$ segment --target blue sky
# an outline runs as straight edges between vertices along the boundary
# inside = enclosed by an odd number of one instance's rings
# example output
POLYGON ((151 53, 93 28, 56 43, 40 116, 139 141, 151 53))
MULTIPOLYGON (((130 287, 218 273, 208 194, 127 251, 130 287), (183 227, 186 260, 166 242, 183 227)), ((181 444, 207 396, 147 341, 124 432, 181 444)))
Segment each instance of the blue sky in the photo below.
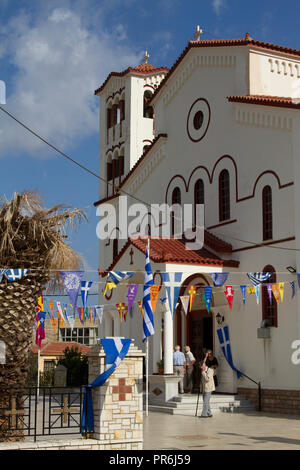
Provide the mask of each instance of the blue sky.
MULTIPOLYGON (((197 23, 204 29, 203 39, 238 38, 249 32, 253 38, 299 49, 299 20, 300 6, 293 0, 282 2, 267 0, 247 2, 239 0, 155 0, 151 2, 142 0, 47 0, 0 0, 0 79, 5 81, 7 89, 5 108, 63 151, 97 173, 99 169, 98 98, 93 94, 112 70, 118 71, 141 63, 146 47, 150 55, 149 62, 154 65, 171 67, 195 32, 197 23)), ((13 121, 0 112, 0 130, 1 194, 10 198, 14 191, 37 190, 41 195, 47 207, 60 203, 85 209, 90 222, 82 225, 80 231, 71 235, 70 242, 75 249, 83 254, 89 275, 84 277, 97 280, 98 249, 95 231, 97 220, 93 203, 98 199, 99 183, 97 179, 74 165, 28 134, 13 121)))

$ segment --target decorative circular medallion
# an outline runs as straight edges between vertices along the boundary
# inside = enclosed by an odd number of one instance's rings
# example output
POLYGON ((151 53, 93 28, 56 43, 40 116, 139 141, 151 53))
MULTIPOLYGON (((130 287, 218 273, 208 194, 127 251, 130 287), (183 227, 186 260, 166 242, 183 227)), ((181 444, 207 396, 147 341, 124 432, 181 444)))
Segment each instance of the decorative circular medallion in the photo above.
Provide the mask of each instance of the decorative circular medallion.
POLYGON ((80 280, 78 276, 75 274, 69 273, 65 278, 65 285, 68 290, 75 290, 79 289, 80 284, 80 280))
POLYGON ((205 135, 207 131, 210 121, 210 117, 211 113, 209 104, 207 100, 203 98, 198 98, 192 105, 189 111, 187 119, 187 132, 190 139, 194 142, 199 142, 205 135))

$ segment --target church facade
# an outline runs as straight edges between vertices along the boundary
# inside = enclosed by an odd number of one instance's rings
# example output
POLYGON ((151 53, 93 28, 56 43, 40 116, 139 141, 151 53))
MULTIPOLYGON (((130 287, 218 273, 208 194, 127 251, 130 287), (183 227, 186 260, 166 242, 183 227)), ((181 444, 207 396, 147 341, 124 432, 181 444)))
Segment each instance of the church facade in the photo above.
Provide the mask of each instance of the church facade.
MULTIPOLYGON (((300 126, 300 51, 254 40, 247 33, 244 39, 190 41, 171 69, 149 65, 147 53, 142 65, 119 72, 113 72, 95 93, 100 99, 100 178, 100 198, 94 204, 99 210, 108 204, 118 211, 121 200, 125 197, 129 208, 138 202, 153 204, 204 205, 204 243, 201 249, 187 250, 183 238, 151 235, 151 214, 141 220, 140 226, 147 230, 148 237, 125 237, 118 220, 105 240, 99 240, 100 289, 98 302, 105 305, 101 335, 132 337, 139 348, 144 348, 142 318, 138 305, 122 322, 115 304, 127 301, 128 283, 140 284, 136 300, 142 301, 147 238, 150 242, 150 259, 155 284, 161 286, 159 297, 166 297, 161 273, 182 273, 179 296, 188 295, 189 287, 194 285, 197 289, 192 309, 186 313, 180 301, 172 313, 169 304, 158 301, 154 315, 155 335, 149 338, 149 373, 157 373, 157 363, 163 358, 165 375, 173 373, 172 356, 175 344, 188 345, 199 360, 203 348, 212 348, 219 361, 219 392, 235 393, 239 388, 257 387, 245 377, 239 378, 222 353, 217 331, 222 326, 228 326, 234 366, 268 390, 288 390, 295 394, 300 391, 300 367, 295 349, 300 338, 300 301, 296 272, 300 272, 300 261, 297 242, 300 238, 299 201, 300 161, 299 154, 300 126), (271 272, 271 277, 262 283, 258 300, 247 291, 244 304, 240 285, 250 286, 248 272, 271 272), (107 271, 135 271, 130 280, 103 294, 107 271), (268 295, 266 283, 284 283, 284 295, 278 302, 268 295), (216 288, 210 273, 229 273, 226 284, 216 288), (212 286, 211 308, 208 313, 202 294, 205 286, 212 286), (226 285, 233 287, 234 296, 231 310, 224 294, 226 285), (292 296, 291 281, 297 294, 292 296)), ((196 225, 196 211, 193 220, 196 225)))

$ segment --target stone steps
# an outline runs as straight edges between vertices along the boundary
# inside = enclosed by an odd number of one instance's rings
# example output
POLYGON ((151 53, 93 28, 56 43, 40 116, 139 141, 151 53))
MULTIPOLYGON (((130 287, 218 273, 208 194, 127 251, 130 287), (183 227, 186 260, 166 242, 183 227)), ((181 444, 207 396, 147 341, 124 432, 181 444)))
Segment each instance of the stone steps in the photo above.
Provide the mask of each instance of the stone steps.
MULTIPOLYGON (((195 416, 197 405, 198 395, 184 395, 175 397, 167 402, 159 404, 149 404, 149 411, 162 412, 172 414, 191 415, 195 416)), ((210 402, 212 413, 225 412, 238 412, 253 411, 255 410, 255 406, 243 396, 239 395, 214 395, 213 393, 210 402)), ((202 410, 203 400, 202 395, 199 395, 199 398, 197 414, 200 415, 202 410)))

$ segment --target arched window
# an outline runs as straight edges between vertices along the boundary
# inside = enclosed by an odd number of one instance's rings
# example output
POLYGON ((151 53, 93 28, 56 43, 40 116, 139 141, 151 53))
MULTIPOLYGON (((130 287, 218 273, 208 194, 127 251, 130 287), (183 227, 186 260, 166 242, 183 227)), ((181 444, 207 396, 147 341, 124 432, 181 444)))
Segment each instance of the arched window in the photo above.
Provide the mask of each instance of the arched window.
POLYGON ((268 265, 263 268, 263 272, 273 272, 272 276, 265 281, 261 284, 262 296, 262 320, 269 320, 269 326, 276 327, 278 326, 277 302, 272 292, 272 302, 270 302, 267 288, 267 284, 276 283, 276 272, 273 266, 268 265))
MULTIPOLYGON (((175 187, 172 193, 172 206, 176 205, 174 204, 181 205, 181 192, 179 187, 175 187)), ((171 227, 172 235, 176 234, 175 233, 175 228, 177 229, 176 232, 177 234, 178 230, 177 228, 181 226, 181 221, 179 220, 177 220, 178 219, 178 215, 176 215, 176 219, 175 221, 175 215, 173 210, 172 212, 171 227)))
POLYGON ((230 179, 229 172, 225 169, 223 170, 222 170, 219 176, 219 222, 230 219, 230 179))
POLYGON ((197 220, 196 207, 197 204, 204 204, 204 183, 202 179, 200 179, 196 181, 194 188, 194 221, 195 225, 197 224, 197 220))
POLYGON ((204 183, 202 179, 200 179, 196 181, 194 188, 194 203, 197 204, 204 204, 204 183))
POLYGON ((266 186, 263 188, 262 195, 262 202, 263 224, 263 240, 268 240, 273 238, 273 227, 272 204, 272 190, 270 186, 266 186))
POLYGON ((143 117, 148 118, 153 118, 153 110, 152 106, 149 105, 150 100, 152 96, 152 92, 150 90, 146 90, 144 93, 144 100, 143 113, 143 117))

